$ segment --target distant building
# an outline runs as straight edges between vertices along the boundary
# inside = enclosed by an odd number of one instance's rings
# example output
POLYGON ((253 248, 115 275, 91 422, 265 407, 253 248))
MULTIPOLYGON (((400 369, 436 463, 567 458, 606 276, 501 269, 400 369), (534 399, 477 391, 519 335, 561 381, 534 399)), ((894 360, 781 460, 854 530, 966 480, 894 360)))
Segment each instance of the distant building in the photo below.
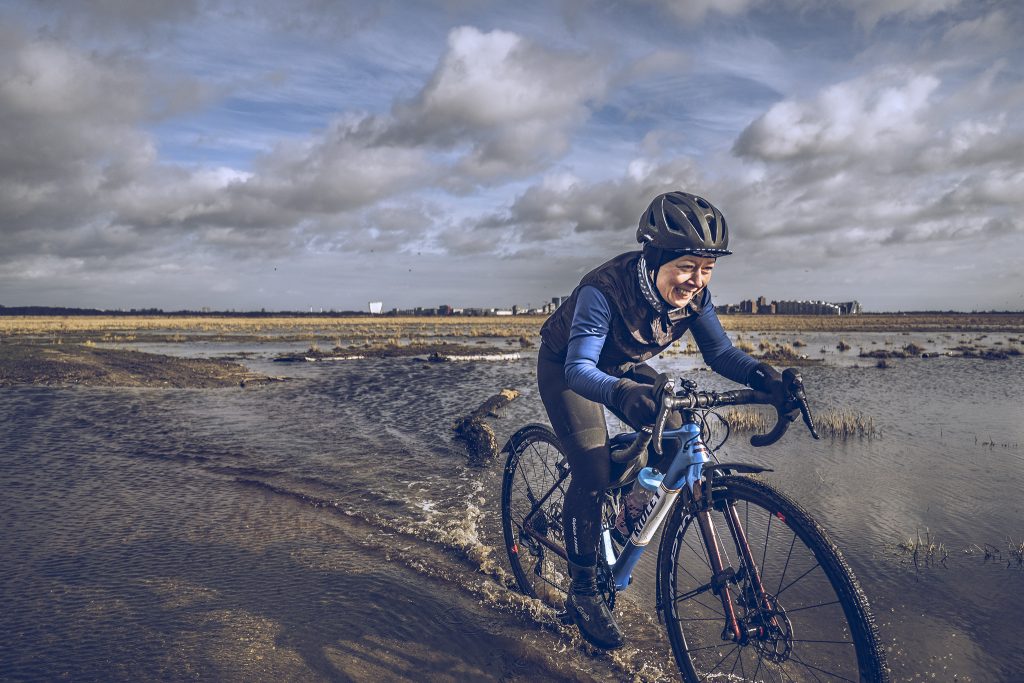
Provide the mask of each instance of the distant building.
POLYGON ((832 303, 821 301, 782 301, 776 303, 776 311, 780 314, 807 315, 840 315, 841 311, 839 306, 832 303))
POLYGON ((553 306, 553 308, 557 308, 569 298, 569 295, 565 295, 563 296, 557 296, 551 298, 551 303, 553 306))
POLYGON ((369 312, 372 314, 381 314, 382 310, 383 303, 379 301, 374 302, 368 302, 369 312))
POLYGON ((838 303, 842 315, 856 315, 862 313, 862 308, 860 303, 856 301, 846 302, 838 303))
POLYGON ((453 314, 454 310, 450 305, 440 305, 437 310, 438 315, 445 316, 449 316, 453 314))
POLYGON ((755 299, 742 300, 739 304, 725 304, 716 306, 716 311, 725 314, 797 315, 854 315, 862 313, 862 308, 858 301, 835 303, 817 300, 775 301, 768 303, 766 297, 762 296, 755 299))

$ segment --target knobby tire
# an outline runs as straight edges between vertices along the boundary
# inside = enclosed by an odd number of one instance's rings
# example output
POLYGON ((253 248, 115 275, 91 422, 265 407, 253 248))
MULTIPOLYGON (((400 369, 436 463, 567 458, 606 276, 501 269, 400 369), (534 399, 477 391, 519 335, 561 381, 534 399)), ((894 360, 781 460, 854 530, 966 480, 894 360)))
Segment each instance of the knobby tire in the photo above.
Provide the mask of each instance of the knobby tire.
POLYGON ((703 681, 838 681, 889 682, 889 675, 869 604, 853 573, 828 534, 800 506, 766 482, 746 476, 722 476, 714 479, 712 518, 722 554, 736 574, 728 584, 735 612, 749 638, 743 644, 722 639, 726 623, 722 603, 712 587, 710 565, 696 518, 689 518, 684 505, 678 503, 663 533, 659 555, 659 600, 674 655, 686 681, 703 681), (726 520, 726 503, 734 503, 767 598, 758 603, 734 533, 726 520))

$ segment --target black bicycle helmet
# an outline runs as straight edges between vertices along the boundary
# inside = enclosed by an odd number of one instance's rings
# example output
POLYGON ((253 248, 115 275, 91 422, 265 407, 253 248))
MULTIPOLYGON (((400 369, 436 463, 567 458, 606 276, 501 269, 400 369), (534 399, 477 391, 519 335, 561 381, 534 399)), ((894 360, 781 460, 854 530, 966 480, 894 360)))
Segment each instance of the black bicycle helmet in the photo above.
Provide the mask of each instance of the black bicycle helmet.
POLYGON ((673 191, 656 196, 640 219, 636 235, 637 241, 646 247, 652 247, 662 252, 675 252, 677 256, 692 255, 712 258, 732 254, 728 249, 728 228, 722 213, 703 197, 679 191, 673 191))

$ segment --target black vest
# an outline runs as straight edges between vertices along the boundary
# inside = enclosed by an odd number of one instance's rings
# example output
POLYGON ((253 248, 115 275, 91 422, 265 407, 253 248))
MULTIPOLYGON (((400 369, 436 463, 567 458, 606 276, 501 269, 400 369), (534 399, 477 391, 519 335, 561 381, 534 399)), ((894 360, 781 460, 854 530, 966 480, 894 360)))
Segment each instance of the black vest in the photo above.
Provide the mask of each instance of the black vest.
POLYGON ((642 294, 637 266, 641 253, 637 251, 618 255, 585 275, 572 293, 545 322, 541 329, 543 344, 564 361, 566 355, 570 330, 580 287, 593 285, 606 297, 611 309, 610 329, 598 361, 598 369, 619 378, 632 367, 656 355, 683 336, 708 300, 710 295, 706 288, 700 295, 700 303, 693 302, 682 310, 670 314, 657 312, 642 294))

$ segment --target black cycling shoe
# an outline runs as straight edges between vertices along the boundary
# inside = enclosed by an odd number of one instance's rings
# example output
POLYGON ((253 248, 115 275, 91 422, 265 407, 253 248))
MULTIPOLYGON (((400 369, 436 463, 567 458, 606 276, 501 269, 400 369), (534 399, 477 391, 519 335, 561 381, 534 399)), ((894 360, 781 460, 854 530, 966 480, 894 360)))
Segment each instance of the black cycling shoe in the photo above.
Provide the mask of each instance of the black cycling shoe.
POLYGON ((606 650, 621 648, 626 643, 603 597, 597 589, 595 566, 579 566, 570 562, 569 567, 572 583, 566 605, 567 612, 577 626, 583 638, 596 647, 606 650))

